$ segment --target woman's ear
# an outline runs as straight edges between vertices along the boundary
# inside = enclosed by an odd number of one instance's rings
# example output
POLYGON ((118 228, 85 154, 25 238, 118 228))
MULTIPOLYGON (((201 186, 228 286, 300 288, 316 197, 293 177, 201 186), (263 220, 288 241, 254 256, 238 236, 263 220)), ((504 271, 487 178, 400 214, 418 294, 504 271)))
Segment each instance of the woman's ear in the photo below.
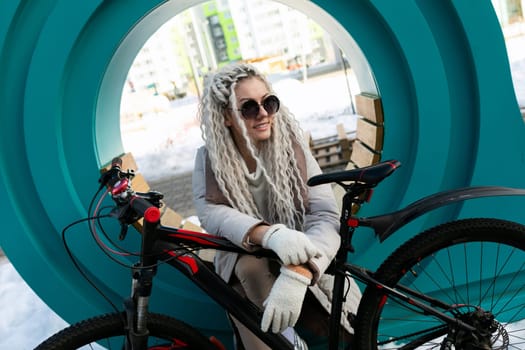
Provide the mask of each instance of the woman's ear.
POLYGON ((225 126, 230 127, 233 125, 233 120, 232 122, 233 117, 229 111, 226 111, 224 121, 225 126))

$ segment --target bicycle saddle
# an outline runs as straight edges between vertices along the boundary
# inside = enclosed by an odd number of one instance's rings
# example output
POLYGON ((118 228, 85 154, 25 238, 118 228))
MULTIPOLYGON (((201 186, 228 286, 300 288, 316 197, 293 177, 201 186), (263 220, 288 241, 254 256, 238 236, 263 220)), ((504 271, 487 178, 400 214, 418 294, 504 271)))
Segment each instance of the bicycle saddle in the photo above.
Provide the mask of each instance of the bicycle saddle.
POLYGON ((310 178, 306 183, 310 186, 314 186, 328 183, 339 182, 358 182, 367 184, 372 187, 376 185, 395 171, 402 164, 396 160, 389 160, 382 162, 370 166, 324 174, 317 175, 310 178))

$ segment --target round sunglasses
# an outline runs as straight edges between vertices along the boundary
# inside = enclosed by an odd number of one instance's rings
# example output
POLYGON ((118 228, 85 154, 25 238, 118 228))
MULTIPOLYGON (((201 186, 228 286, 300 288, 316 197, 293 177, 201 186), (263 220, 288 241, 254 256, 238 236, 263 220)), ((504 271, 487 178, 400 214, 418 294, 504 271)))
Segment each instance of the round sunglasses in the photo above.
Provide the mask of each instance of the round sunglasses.
POLYGON ((258 102, 252 99, 246 101, 242 104, 240 109, 236 109, 241 112, 241 114, 244 119, 255 119, 258 117, 260 110, 261 105, 270 116, 278 111, 280 106, 280 100, 274 95, 270 95, 263 99, 262 103, 258 103, 258 102))

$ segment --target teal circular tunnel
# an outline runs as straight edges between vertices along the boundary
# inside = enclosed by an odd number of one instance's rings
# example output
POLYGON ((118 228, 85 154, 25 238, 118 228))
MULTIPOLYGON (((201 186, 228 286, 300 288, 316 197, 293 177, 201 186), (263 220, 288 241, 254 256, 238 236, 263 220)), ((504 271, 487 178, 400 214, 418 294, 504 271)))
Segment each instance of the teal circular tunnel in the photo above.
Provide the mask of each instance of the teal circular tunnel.
MULTIPOLYGON (((70 222, 86 216, 87 208, 98 179, 98 169, 114 156, 122 153, 119 112, 122 87, 132 61, 146 40, 167 20, 187 8, 203 1, 196 0, 174 1, 80 1, 53 0, 45 1, 14 0, 0 2, 0 76, 3 84, 0 90, 1 119, 0 140, 1 201, 3 229, 0 233, 0 245, 25 280, 47 304, 69 323, 109 310, 108 304, 84 280, 73 267, 62 245, 61 231, 70 222)), ((385 135, 382 159, 399 158, 404 167, 377 190, 373 204, 366 214, 394 210, 425 195, 446 189, 471 185, 498 185, 525 187, 525 129, 514 94, 501 28, 489 1, 480 1, 474 8, 468 0, 426 1, 357 0, 343 1, 288 1, 323 26, 347 55, 357 73, 361 91, 381 95, 385 119, 385 135)), ((222 310, 181 276, 168 275, 162 268, 152 308, 170 312, 205 330, 226 337, 230 330, 222 310)), ((378 254, 386 255, 406 235, 439 222, 463 216, 493 216, 521 221, 523 204, 519 199, 498 198, 479 200, 433 212, 414 222, 400 235, 379 246, 372 237, 358 237, 358 247, 363 251, 355 256, 355 260, 373 267, 378 254), (373 259, 365 253, 374 248, 373 259)), ((98 251, 84 226, 70 232, 70 243, 80 265, 111 299, 117 302, 129 289, 127 271, 113 264, 98 251)))

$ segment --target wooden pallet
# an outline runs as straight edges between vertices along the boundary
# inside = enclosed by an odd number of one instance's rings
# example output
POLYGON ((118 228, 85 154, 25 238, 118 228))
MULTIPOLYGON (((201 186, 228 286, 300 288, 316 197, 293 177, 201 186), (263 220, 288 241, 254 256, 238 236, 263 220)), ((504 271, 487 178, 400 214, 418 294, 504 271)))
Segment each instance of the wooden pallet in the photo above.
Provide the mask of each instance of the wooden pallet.
POLYGON ((308 131, 305 136, 307 142, 310 146, 310 150, 317 161, 321 169, 328 169, 338 167, 344 167, 350 159, 350 156, 352 152, 352 144, 355 138, 351 135, 347 134, 343 124, 339 123, 336 126, 337 135, 317 140, 312 140, 311 135, 308 131))

